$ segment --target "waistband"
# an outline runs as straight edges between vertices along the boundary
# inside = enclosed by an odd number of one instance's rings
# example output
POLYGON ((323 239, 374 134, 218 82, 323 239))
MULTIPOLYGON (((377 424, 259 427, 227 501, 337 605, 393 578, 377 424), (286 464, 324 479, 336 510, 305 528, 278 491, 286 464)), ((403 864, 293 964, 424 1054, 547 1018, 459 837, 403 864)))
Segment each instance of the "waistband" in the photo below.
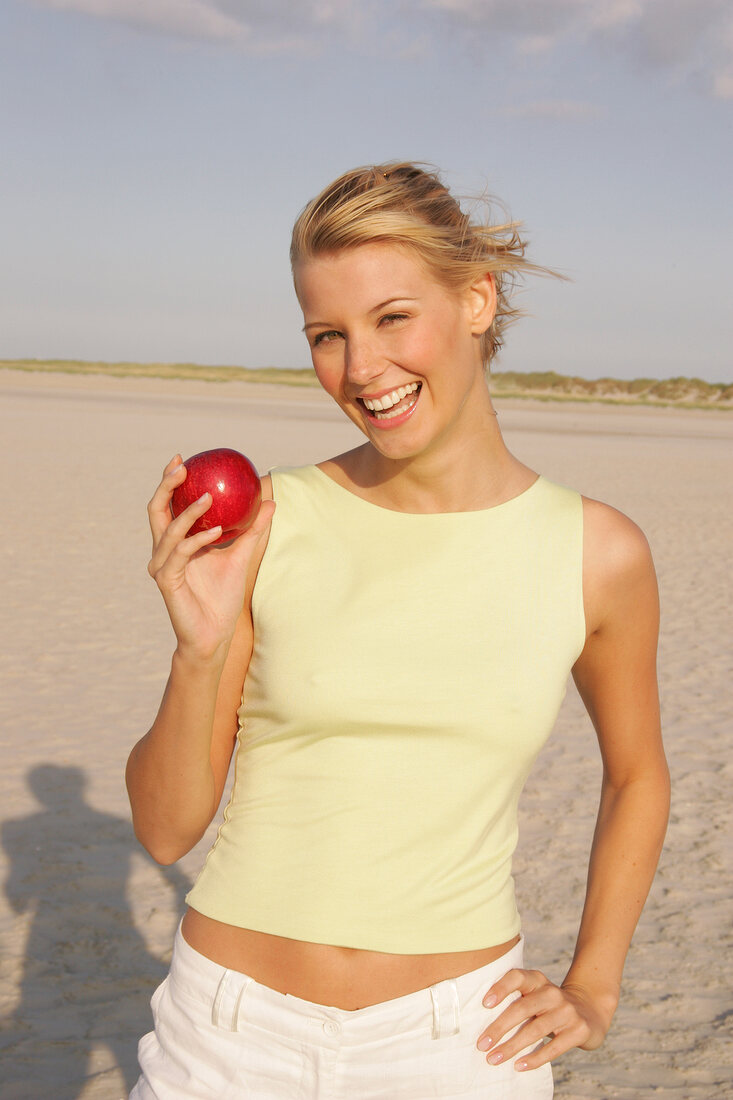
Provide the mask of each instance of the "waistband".
POLYGON ((355 1010, 347 1010, 315 1003, 271 989, 239 971, 227 969, 204 956, 187 943, 178 925, 170 969, 170 981, 185 996, 199 1003, 210 1014, 212 1026, 236 1032, 244 1021, 256 1019, 257 1026, 281 1034, 286 1029, 293 1034, 322 1032, 348 1045, 403 1034, 426 1031, 435 1039, 459 1033, 462 1013, 482 1009, 482 999, 490 985, 510 969, 523 966, 524 937, 501 957, 482 967, 409 994, 355 1010))

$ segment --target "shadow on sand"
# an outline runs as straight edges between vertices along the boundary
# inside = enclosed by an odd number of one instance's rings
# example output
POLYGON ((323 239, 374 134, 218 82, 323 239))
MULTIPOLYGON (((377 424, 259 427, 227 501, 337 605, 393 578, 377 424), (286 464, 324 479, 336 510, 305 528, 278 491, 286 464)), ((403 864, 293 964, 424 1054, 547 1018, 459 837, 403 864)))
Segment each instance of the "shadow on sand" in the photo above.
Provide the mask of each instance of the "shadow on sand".
MULTIPOLYGON (((142 853, 128 821, 94 809, 85 802, 85 775, 80 768, 42 765, 28 771, 28 786, 43 808, 37 812, 6 822, 2 827, 2 842, 10 867, 4 890, 15 913, 32 913, 20 988, 20 1000, 11 1018, 3 1020, 1 1092, 4 1100, 27 1100, 38 1097, 73 1100, 81 1095, 90 1073, 89 1057, 94 1048, 106 1047, 110 1054, 108 1068, 117 1063, 129 1091, 137 1078, 136 1046, 140 1035, 151 1028, 149 997, 166 972, 163 962, 152 955, 134 923, 125 891, 133 855, 142 853)), ((177 894, 177 910, 181 912, 188 881, 176 867, 157 868, 177 894)))

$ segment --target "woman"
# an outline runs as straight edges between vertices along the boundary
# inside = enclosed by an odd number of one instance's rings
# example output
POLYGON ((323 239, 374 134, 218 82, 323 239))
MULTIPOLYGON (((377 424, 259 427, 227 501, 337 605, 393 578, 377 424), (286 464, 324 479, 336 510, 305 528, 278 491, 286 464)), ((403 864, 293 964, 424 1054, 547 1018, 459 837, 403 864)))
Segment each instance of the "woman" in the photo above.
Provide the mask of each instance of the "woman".
POLYGON ((549 482, 509 453, 502 438, 484 376, 513 312, 507 297, 514 277, 531 268, 515 226, 473 225, 435 175, 404 163, 346 173, 306 207, 295 225, 291 252, 294 280, 317 378, 367 440, 353 451, 302 469, 276 470, 263 479, 263 504, 253 528, 225 549, 206 550, 221 531, 186 534, 211 501, 206 496, 171 521, 170 495, 187 474, 176 456, 148 506, 154 543, 150 571, 161 589, 177 636, 171 674, 155 724, 130 755, 127 777, 137 836, 159 862, 173 863, 200 839, 217 810, 235 743, 239 743, 233 795, 177 936, 170 976, 152 999, 157 1030, 140 1041, 141 1078, 132 1097, 328 1097, 338 1100, 409 1097, 551 1097, 551 1061, 574 1046, 598 1048, 616 1008, 625 956, 657 863, 668 811, 668 776, 660 736, 655 664, 658 611, 654 570, 643 534, 616 510, 549 482), (519 792, 557 714, 570 670, 596 728, 604 765, 601 801, 576 952, 562 984, 524 966, 511 874, 519 792))

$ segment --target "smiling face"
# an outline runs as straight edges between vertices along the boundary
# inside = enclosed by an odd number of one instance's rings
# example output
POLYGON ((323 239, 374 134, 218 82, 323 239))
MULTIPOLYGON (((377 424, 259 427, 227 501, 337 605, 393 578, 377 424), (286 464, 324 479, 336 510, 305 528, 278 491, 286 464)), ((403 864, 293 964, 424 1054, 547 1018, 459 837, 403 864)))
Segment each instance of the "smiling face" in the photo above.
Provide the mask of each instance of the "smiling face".
POLYGON ((495 301, 493 284, 488 275, 462 293, 448 292, 410 248, 384 243, 373 243, 300 261, 295 266, 295 287, 303 312, 314 368, 321 385, 384 457, 410 459, 458 436, 472 421, 485 415, 490 406, 481 359, 480 336, 491 322, 495 301))

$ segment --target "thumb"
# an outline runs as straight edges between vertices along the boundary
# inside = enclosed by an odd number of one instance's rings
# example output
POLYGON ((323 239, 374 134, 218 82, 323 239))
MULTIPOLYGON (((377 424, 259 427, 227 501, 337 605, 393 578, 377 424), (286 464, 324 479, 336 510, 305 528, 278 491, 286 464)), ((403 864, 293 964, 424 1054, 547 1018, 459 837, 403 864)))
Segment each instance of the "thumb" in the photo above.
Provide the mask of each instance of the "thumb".
POLYGON ((276 502, 270 499, 262 501, 256 517, 253 523, 245 535, 250 536, 256 541, 262 536, 269 527, 271 522, 276 508, 276 502))
POLYGON ((236 539, 231 549, 236 556, 246 559, 252 555, 255 547, 260 540, 268 531, 276 506, 274 500, 263 500, 258 511, 256 518, 248 529, 236 539))

